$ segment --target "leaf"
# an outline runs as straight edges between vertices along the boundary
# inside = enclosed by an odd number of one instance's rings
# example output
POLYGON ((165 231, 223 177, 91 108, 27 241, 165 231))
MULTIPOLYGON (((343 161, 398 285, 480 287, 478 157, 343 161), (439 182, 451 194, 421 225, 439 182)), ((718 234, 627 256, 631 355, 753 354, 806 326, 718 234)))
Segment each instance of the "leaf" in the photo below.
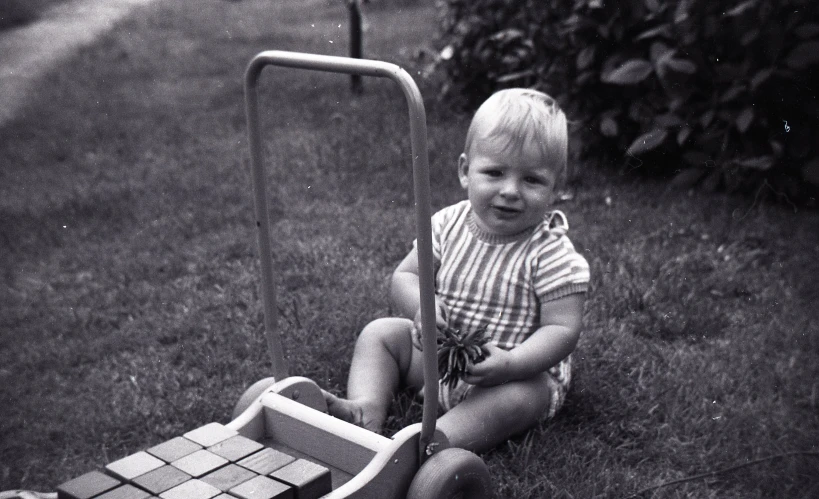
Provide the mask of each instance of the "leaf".
POLYGON ((765 81, 770 77, 774 69, 768 68, 759 71, 753 76, 750 82, 750 86, 751 90, 754 90, 765 81))
POLYGON ((594 60, 596 46, 592 45, 585 48, 578 54, 577 59, 577 69, 581 71, 587 68, 594 60))
POLYGON ((708 170, 697 167, 686 168, 676 174, 670 182, 671 187, 687 189, 692 187, 698 183, 706 173, 708 170))
POLYGON ((674 22, 679 24, 687 20, 689 17, 688 9, 690 5, 691 0, 681 0, 678 4, 674 14, 674 22))
POLYGON ((676 138, 678 145, 682 145, 687 139, 693 130, 688 126, 684 126, 677 134, 677 138, 676 138))
POLYGON ((661 42, 653 42, 650 48, 650 54, 652 62, 656 65, 663 64, 664 60, 672 57, 676 51, 669 48, 668 46, 661 42))
POLYGON ((670 37, 671 35, 671 30, 668 24, 663 23, 653 28, 643 32, 636 37, 634 41, 640 41, 645 39, 657 37, 657 36, 670 37))
POLYGON ((766 170, 770 168, 774 163, 774 157, 767 155, 765 156, 756 157, 752 158, 748 158, 736 161, 736 164, 743 167, 748 168, 759 170, 766 170))
POLYGON ((531 69, 527 69, 527 70, 506 74, 499 77, 495 80, 499 83, 506 83, 510 81, 518 80, 529 77, 534 76, 535 72, 531 69))
POLYGON ((748 0, 741 3, 723 14, 727 17, 734 17, 742 14, 748 10, 754 7, 758 2, 758 0, 748 0))
POLYGON ((671 58, 665 61, 664 60, 664 65, 676 72, 681 73, 689 74, 693 74, 697 71, 697 66, 692 62, 688 60, 684 59, 676 58, 671 58))
POLYGON ((713 109, 707 111, 701 116, 699 121, 701 125, 703 128, 707 128, 713 120, 715 113, 713 109))
POLYGON ((750 107, 746 107, 739 115, 736 119, 736 124, 738 129, 741 133, 745 133, 749 127, 752 122, 754 115, 754 110, 750 107))
POLYGON ((626 152, 629 155, 638 155, 656 148, 662 144, 666 138, 668 134, 667 130, 663 129, 655 129, 638 137, 630 146, 626 152))
POLYGON ((800 44, 795 47, 786 58, 785 62, 788 67, 799 70, 815 65, 819 64, 819 40, 813 40, 815 41, 805 42, 800 44))
POLYGON ((728 102, 733 100, 741 94, 743 90, 743 86, 737 84, 728 89, 720 98, 720 102, 728 102))
POLYGON ((508 42, 520 39, 525 38, 524 32, 518 29, 510 28, 496 33, 491 36, 490 40, 503 43, 508 43, 508 42))
POLYGON ((576 85, 585 85, 596 77, 596 72, 591 70, 587 70, 582 72, 577 76, 576 81, 576 85))
POLYGON ((646 79, 652 72, 652 67, 650 63, 643 59, 632 59, 627 61, 612 71, 602 76, 602 81, 613 84, 624 85, 634 85, 646 79))
POLYGON ((617 123, 612 117, 604 117, 600 123, 600 129, 602 134, 607 137, 616 137, 619 131, 617 123))
POLYGON ((686 102, 688 95, 678 95, 671 100, 668 104, 669 109, 672 111, 676 111, 680 109, 686 102))

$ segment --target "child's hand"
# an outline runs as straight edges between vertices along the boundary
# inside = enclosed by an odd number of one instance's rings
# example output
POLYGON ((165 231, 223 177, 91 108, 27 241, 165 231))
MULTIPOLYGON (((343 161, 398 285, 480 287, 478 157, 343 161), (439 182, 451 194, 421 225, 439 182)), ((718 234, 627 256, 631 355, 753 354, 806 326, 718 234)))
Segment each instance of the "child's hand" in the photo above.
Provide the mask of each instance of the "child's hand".
POLYGON ((511 354, 507 351, 500 348, 490 343, 488 343, 482 347, 487 356, 481 361, 474 364, 470 364, 467 370, 467 375, 463 378, 465 382, 476 385, 487 387, 501 384, 511 380, 511 354))
MULTIPOLYGON (((413 346, 422 351, 423 351, 422 340, 422 334, 421 313, 419 309, 414 319, 413 324, 412 338, 413 346)), ((447 311, 445 306, 442 304, 436 296, 435 302, 436 316, 436 327, 439 329, 446 327, 448 323, 447 320, 447 311)), ((437 336, 437 331, 435 333, 437 336)))

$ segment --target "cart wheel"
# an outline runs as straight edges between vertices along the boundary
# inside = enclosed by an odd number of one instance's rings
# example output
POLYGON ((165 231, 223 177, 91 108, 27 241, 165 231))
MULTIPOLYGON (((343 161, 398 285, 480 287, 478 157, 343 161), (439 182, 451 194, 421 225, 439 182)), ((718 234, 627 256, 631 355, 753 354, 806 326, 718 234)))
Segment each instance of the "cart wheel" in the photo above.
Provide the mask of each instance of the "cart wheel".
POLYGON ((276 379, 272 377, 268 377, 257 381, 246 390, 235 405, 232 415, 232 419, 236 419, 269 387, 276 383, 276 379))
POLYGON ((482 459, 473 453, 459 448, 447 448, 429 458, 421 467, 412 481, 408 492, 407 499, 486 499, 491 497, 491 483, 488 469, 482 459))

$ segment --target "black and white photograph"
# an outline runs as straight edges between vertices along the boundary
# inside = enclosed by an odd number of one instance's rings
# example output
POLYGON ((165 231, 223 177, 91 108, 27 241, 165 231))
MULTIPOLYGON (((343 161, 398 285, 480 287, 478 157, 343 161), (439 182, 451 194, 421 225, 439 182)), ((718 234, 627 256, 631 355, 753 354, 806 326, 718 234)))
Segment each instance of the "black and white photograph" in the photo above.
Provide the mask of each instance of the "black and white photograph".
POLYGON ((819 499, 819 2, 797 0, 0 0, 0 499, 819 499))

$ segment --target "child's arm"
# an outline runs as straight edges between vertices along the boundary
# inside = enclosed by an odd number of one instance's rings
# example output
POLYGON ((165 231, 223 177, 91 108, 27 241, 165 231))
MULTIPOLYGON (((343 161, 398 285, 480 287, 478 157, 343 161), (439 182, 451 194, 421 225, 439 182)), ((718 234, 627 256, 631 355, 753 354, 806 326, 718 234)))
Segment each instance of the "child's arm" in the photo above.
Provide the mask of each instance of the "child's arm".
POLYGON ((417 249, 413 248, 397 267, 392 276, 391 283, 391 295, 392 301, 400 316, 413 319, 420 308, 418 264, 417 249))
POLYGON ((464 378, 466 382, 482 386, 493 386, 509 381, 527 379, 551 368, 569 355, 576 347, 581 329, 584 303, 587 296, 583 293, 578 293, 544 303, 541 307, 541 327, 519 346, 509 352, 487 344, 489 355, 481 362, 470 366, 468 375, 464 378))
MULTIPOLYGON (((392 301, 400 316, 414 320, 417 330, 420 330, 420 303, 417 249, 413 248, 396 269, 393 274, 391 282, 391 295, 392 301)), ((436 322, 439 327, 446 327, 446 311, 436 295, 436 322)))

